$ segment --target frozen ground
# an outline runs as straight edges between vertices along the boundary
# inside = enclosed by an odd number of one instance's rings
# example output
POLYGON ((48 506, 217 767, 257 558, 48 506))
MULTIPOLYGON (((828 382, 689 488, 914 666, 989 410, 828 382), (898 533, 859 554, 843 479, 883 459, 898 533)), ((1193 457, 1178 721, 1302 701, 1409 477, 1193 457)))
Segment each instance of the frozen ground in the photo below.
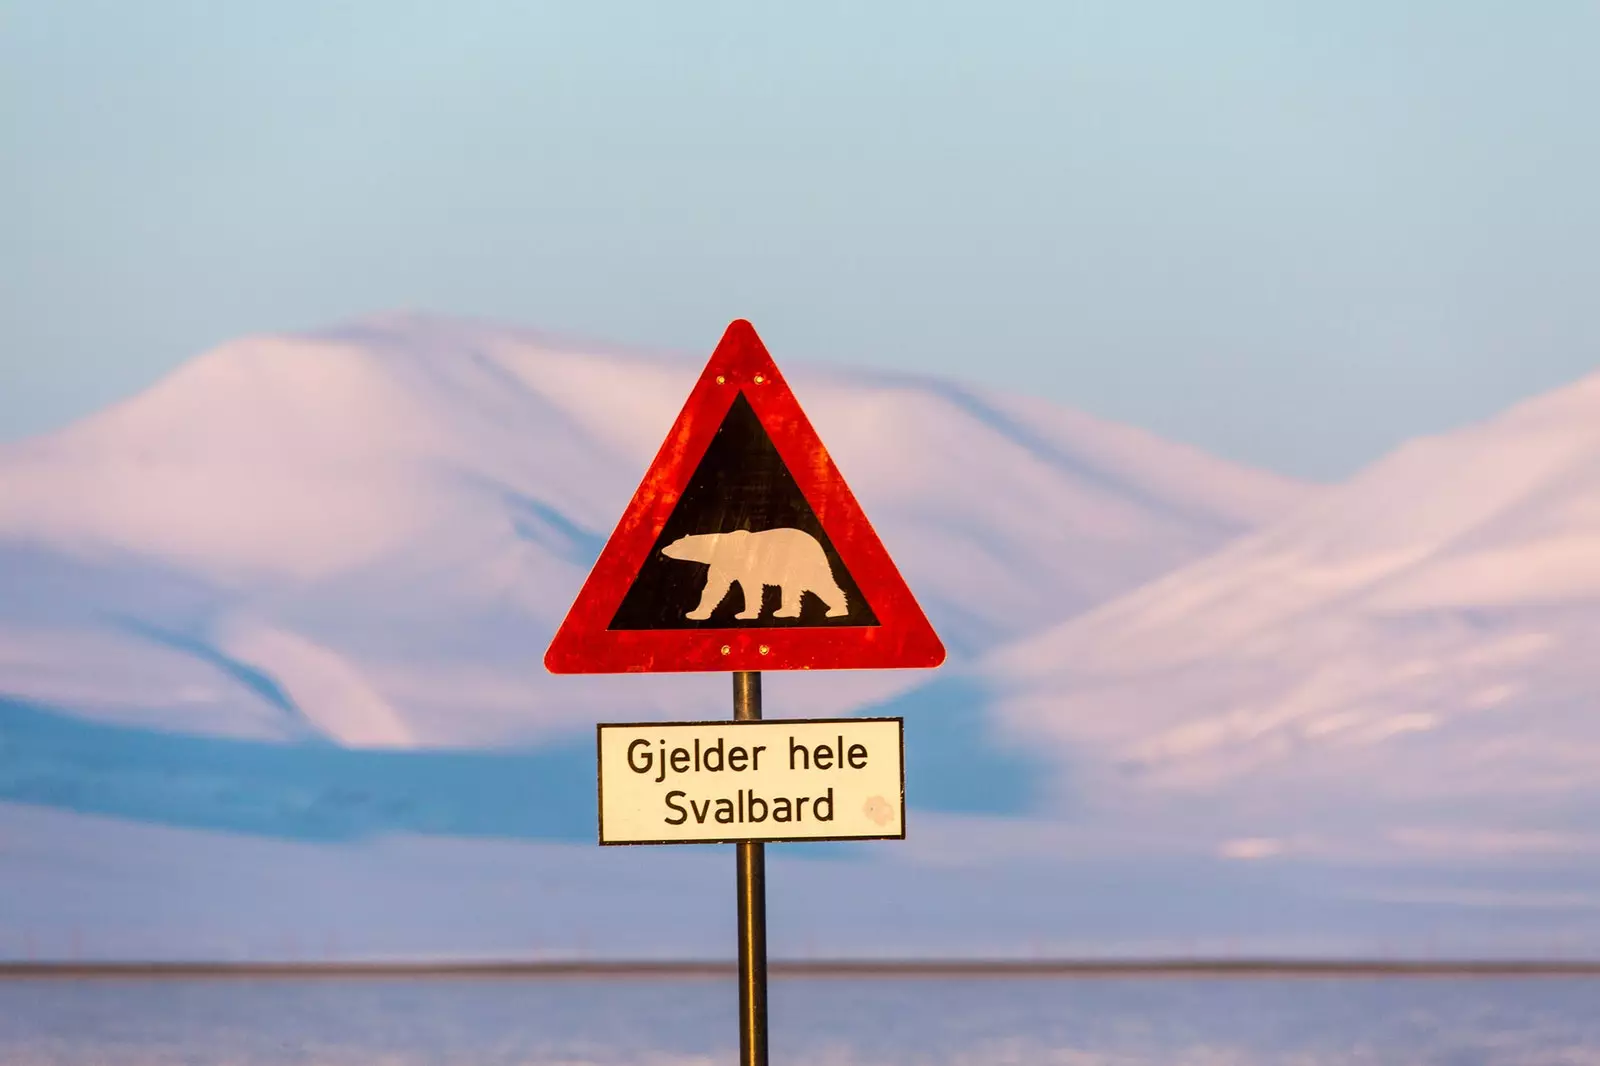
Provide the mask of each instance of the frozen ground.
MULTIPOLYGON (((796 1066, 1248 1066, 1289 1063, 1298 1066, 1585 1066, 1600 1062, 1600 981, 1576 979, 1475 980, 1133 980, 779 981, 772 986, 772 1060, 796 1066)), ((238 1066, 705 1066, 735 1062, 734 990, 728 982, 376 981, 195 982, 0 981, 0 1060, 11 1066, 149 1066, 198 1063, 238 1066)))
MULTIPOLYGON (((459 839, 416 833, 355 842, 279 840, 242 834, 167 828, 0 803, 0 960, 280 960, 609 958, 728 959, 734 952, 733 854, 729 846, 601 848, 589 843, 459 839)), ((1086 831, 912 812, 907 841, 824 845, 773 845, 768 858, 770 950, 780 958, 1301 956, 1306 957, 1600 957, 1600 915, 1589 870, 1569 864, 1394 867, 1328 864, 1285 855, 1272 862, 1126 852, 1086 831)))

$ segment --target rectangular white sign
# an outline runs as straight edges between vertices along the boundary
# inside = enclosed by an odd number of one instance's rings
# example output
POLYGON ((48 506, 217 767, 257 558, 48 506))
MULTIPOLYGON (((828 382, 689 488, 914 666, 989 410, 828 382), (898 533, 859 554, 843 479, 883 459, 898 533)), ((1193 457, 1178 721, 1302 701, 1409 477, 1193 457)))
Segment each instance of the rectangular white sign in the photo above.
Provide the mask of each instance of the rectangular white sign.
POLYGON ((600 844, 720 843, 742 841, 892 839, 904 838, 903 718, 605 724, 597 726, 600 844))

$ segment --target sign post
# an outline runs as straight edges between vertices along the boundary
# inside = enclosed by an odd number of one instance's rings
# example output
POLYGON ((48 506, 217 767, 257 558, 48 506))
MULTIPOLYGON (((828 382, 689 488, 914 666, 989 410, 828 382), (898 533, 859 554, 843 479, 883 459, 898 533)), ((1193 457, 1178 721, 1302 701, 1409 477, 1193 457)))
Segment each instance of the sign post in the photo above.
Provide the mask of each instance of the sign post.
MULTIPOLYGON (((767 989, 765 845, 762 841, 736 842, 736 885, 738 940, 739 1021, 741 1066, 767 1066, 767 989)), ((753 670, 733 673, 733 707, 735 721, 757 721, 761 719, 761 674, 753 670)))
POLYGON ((603 845, 730 842, 735 844, 741 1065, 765 1066, 767 1059, 765 844, 771 841, 901 839, 905 833, 903 726, 901 719, 762 719, 762 670, 936 667, 944 660, 944 648, 749 322, 730 324, 545 654, 546 667, 553 673, 716 671, 733 674, 733 722, 602 724, 597 727, 599 842, 603 845))

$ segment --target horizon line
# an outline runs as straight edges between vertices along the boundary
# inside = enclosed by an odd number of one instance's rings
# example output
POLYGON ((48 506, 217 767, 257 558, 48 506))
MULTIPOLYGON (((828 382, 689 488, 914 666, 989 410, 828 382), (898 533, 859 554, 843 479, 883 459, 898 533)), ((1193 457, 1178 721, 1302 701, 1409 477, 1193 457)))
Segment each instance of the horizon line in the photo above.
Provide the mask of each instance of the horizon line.
MULTIPOLYGON (((1600 977, 1600 957, 1576 959, 1522 958, 1307 958, 1266 956, 1249 958, 1220 957, 1007 959, 1003 958, 771 960, 767 965, 771 977, 794 979, 936 978, 972 979, 1170 977, 1440 978, 1459 977, 1600 977)), ((613 960, 553 960, 246 962, 198 961, 0 961, 0 980, 55 979, 142 979, 146 980, 284 978, 305 979, 630 979, 641 980, 732 979, 736 974, 735 959, 613 960)))

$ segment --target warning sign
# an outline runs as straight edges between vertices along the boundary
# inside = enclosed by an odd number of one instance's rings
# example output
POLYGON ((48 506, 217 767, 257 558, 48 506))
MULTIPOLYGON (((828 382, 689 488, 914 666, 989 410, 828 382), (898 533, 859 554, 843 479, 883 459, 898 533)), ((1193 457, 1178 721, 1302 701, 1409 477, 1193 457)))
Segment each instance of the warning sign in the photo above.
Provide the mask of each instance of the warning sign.
POLYGON ((598 726, 599 794, 599 839, 601 844, 690 843, 800 840, 899 839, 905 836, 901 718, 736 722, 605 724, 598 726))
POLYGON ((546 667, 557 673, 644 671, 809 669, 937 666, 945 650, 749 322, 730 325, 546 654, 546 667))

